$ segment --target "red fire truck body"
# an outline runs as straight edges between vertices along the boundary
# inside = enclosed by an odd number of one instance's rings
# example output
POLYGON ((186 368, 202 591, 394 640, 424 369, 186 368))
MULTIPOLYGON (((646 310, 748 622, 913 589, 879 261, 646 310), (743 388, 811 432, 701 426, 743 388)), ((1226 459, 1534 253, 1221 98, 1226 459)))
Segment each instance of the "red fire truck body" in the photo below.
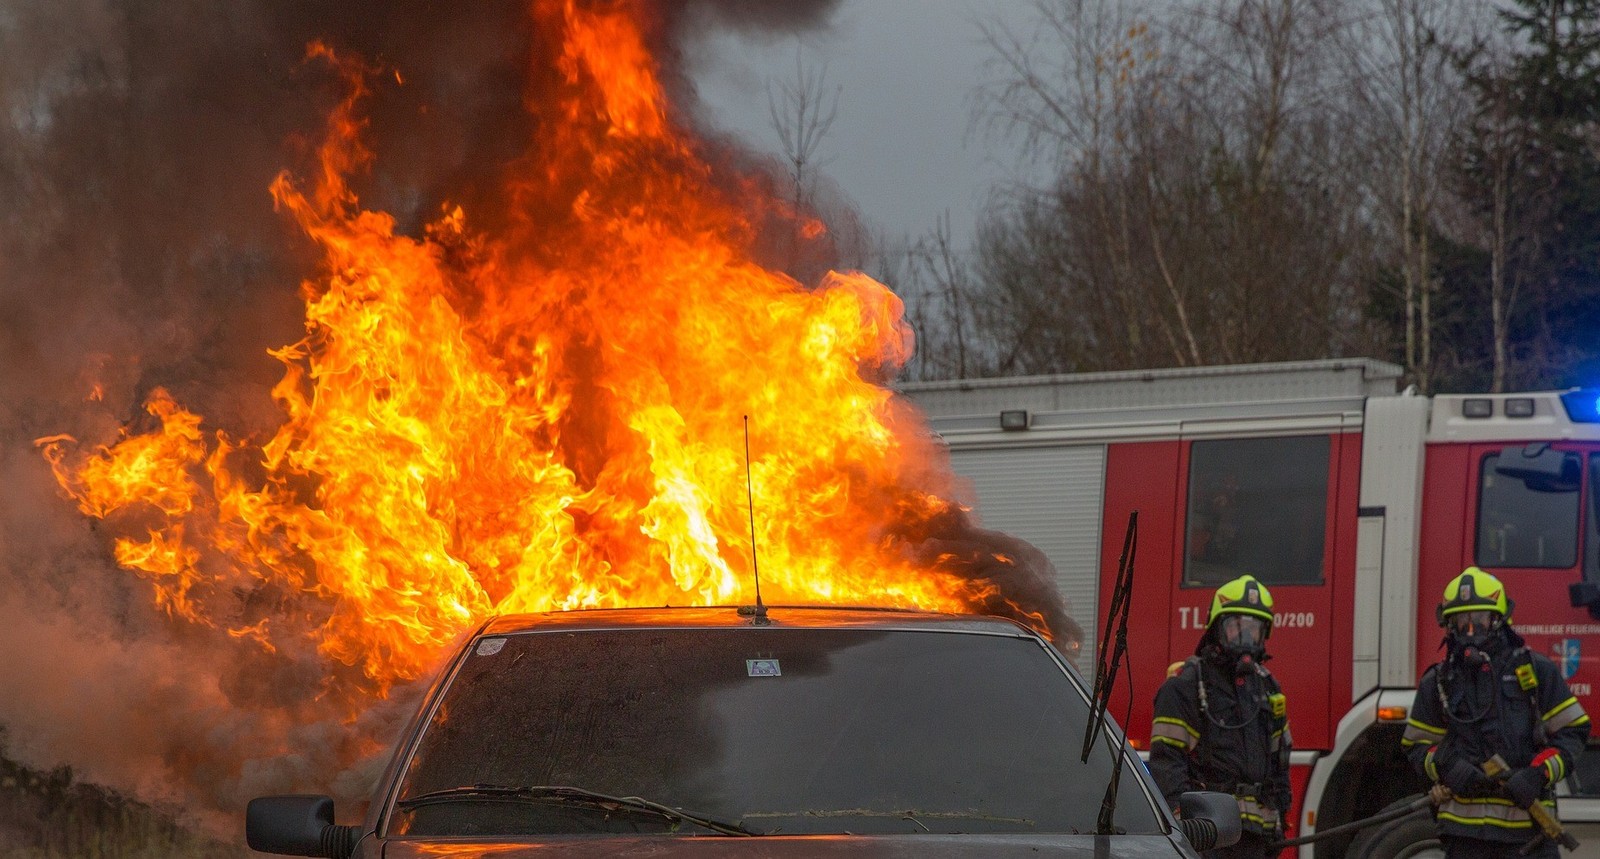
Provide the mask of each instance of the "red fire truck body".
MULTIPOLYGON (((1266 582, 1276 602, 1270 666, 1288 695, 1293 736, 1297 829, 1301 835, 1373 814, 1425 786, 1407 765, 1398 743, 1419 675, 1441 655, 1442 633, 1433 612, 1446 583, 1468 565, 1480 565, 1504 581, 1514 602, 1513 622, 1532 648, 1554 659, 1588 711, 1600 711, 1592 685, 1600 666, 1600 419, 1593 391, 1421 396, 1396 390, 1401 368, 1373 360, 1324 361, 907 384, 901 387, 947 444, 954 470, 971 484, 970 502, 985 526, 1025 538, 1048 554, 1085 635, 1078 665, 1090 671, 1130 512, 1139 511, 1127 676, 1110 708, 1140 749, 1148 744, 1153 695, 1172 664, 1194 653, 1216 586, 1246 571, 1266 582)), ((1600 754, 1590 753, 1561 787, 1561 814, 1582 840, 1588 822, 1600 826, 1600 754)), ((1347 837, 1303 846, 1300 859, 1340 857, 1352 841, 1347 837)), ((1599 827, 1584 850, 1600 846, 1599 827)))

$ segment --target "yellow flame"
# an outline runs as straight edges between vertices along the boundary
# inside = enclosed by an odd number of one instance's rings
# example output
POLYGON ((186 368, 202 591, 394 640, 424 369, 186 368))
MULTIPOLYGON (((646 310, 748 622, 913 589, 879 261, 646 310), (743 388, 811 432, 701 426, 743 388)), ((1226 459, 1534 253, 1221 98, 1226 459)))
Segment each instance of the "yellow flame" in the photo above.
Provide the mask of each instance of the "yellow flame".
POLYGON ((161 428, 85 454, 63 435, 38 440, 59 481, 90 517, 153 520, 145 537, 116 540, 117 562, 144 573, 167 611, 271 648, 308 634, 328 657, 362 668, 374 693, 419 674, 458 631, 494 613, 590 607, 744 603, 753 600, 752 555, 757 553, 768 603, 848 603, 958 610, 994 599, 993 587, 917 557, 905 534, 951 511, 925 430, 877 381, 902 365, 912 348, 899 299, 870 277, 844 272, 811 290, 751 262, 749 202, 721 190, 692 144, 671 126, 644 30, 650 4, 538 1, 530 8, 536 27, 563 35, 564 88, 550 112, 568 121, 534 143, 527 168, 507 182, 507 206, 522 207, 504 235, 475 233, 464 210, 450 205, 420 238, 398 234, 391 216, 362 208, 346 181, 372 158, 362 144, 359 106, 376 71, 319 44, 307 52, 345 77, 348 96, 335 108, 309 190, 284 173, 272 186, 273 199, 324 251, 321 274, 304 285, 306 337, 273 351, 286 370, 273 392, 285 421, 269 439, 206 438, 200 418, 157 389, 145 405, 161 428))

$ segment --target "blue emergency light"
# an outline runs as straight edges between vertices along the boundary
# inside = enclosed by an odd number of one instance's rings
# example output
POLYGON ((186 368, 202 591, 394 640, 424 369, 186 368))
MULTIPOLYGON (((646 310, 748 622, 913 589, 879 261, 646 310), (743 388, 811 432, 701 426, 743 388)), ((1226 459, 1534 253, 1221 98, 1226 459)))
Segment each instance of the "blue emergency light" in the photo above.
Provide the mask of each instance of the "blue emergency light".
POLYGON ((1600 390, 1592 389, 1576 389, 1562 394, 1560 398, 1570 420, 1577 423, 1600 423, 1600 390))

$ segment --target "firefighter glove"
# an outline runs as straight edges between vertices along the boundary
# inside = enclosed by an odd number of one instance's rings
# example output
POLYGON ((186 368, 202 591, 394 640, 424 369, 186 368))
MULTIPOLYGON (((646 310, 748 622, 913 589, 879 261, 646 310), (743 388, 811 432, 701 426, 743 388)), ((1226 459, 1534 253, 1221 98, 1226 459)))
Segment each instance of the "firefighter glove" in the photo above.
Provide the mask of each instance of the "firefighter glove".
POLYGON ((1454 793, 1459 796, 1480 797, 1492 792, 1492 784, 1481 770, 1462 759, 1456 757, 1441 774, 1440 781, 1454 793))
POLYGON ((1547 782, 1546 774, 1543 767, 1526 767, 1516 769, 1506 780, 1505 789, 1510 798, 1520 807, 1527 808, 1539 799, 1547 782))

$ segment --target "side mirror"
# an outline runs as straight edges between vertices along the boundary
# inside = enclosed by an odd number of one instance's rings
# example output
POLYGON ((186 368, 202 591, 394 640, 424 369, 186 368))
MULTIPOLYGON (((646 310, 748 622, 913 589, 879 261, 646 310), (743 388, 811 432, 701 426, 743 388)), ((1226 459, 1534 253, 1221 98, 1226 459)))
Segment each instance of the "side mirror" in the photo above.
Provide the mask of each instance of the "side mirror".
POLYGON ((359 826, 341 826, 334 823, 334 802, 327 796, 287 795, 255 798, 248 803, 246 817, 246 837, 248 846, 254 851, 286 855, 348 859, 353 853, 361 834, 359 826))
POLYGON ((1600 619, 1600 583, 1585 581, 1568 584, 1569 600, 1572 607, 1586 607, 1592 618, 1600 619))
POLYGON ((1576 456, 1550 448, 1548 443, 1539 442, 1522 447, 1506 447, 1500 451, 1494 469, 1497 473, 1520 480, 1531 490, 1549 492, 1567 492, 1577 490, 1581 484, 1581 466, 1576 456))
POLYGON ((1241 821, 1238 803, 1232 795, 1219 792, 1197 791, 1184 793, 1179 796, 1180 819, 1179 827, 1185 837, 1197 851, 1206 851, 1231 846, 1237 843, 1241 836, 1241 821))

